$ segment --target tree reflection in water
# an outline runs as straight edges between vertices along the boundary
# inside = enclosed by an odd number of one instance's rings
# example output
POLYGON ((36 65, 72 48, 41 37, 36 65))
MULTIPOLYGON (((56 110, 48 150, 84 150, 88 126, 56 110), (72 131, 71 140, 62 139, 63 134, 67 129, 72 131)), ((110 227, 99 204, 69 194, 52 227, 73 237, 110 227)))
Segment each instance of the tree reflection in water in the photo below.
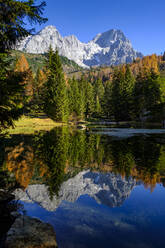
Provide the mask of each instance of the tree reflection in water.
MULTIPOLYGON (((160 143, 157 136, 138 136, 120 140, 116 140, 108 136, 96 134, 84 131, 78 131, 64 127, 61 128, 56 128, 48 132, 42 132, 26 136, 13 135, 10 139, 5 138, 1 144, 0 156, 1 166, 1 176, 5 181, 6 185, 11 184, 11 180, 19 187, 25 188, 32 183, 43 183, 47 185, 51 196, 54 194, 58 194, 59 189, 62 182, 75 175, 82 170, 87 168, 91 170, 105 173, 108 172, 112 172, 127 177, 131 176, 153 190, 157 182, 164 184, 165 180, 165 144, 160 143), (7 173, 9 177, 4 177, 2 173, 7 173)), ((0 186, 5 189, 5 184, 0 186)))

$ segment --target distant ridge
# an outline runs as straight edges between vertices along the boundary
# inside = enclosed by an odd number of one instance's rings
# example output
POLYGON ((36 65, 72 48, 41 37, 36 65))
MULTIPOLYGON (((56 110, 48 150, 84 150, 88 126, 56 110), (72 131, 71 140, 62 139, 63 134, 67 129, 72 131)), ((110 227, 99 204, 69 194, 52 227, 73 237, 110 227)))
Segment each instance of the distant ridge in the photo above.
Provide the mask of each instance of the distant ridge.
POLYGON ((75 61, 79 66, 87 67, 91 66, 110 65, 114 65, 126 63, 130 63, 131 62, 138 57, 143 57, 142 53, 138 52, 134 50, 131 43, 125 36, 121 30, 112 29, 97 35, 92 40, 87 43, 83 43, 78 40, 76 36, 72 35, 64 37, 61 36, 56 27, 52 26, 47 26, 35 35, 30 36, 23 40, 17 47, 18 50, 36 54, 42 54, 46 53, 51 45, 54 50, 58 49, 60 55, 64 56, 71 60, 75 61))

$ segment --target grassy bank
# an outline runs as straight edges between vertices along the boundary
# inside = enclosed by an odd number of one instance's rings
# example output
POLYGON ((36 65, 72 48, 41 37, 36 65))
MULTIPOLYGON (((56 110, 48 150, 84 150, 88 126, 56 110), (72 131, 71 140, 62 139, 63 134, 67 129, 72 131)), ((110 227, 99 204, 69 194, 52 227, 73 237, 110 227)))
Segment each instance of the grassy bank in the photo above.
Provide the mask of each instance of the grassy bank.
POLYGON ((14 126, 14 128, 10 128, 6 131, 10 134, 31 134, 35 132, 36 131, 43 130, 47 130, 47 131, 53 128, 58 126, 65 125, 64 123, 59 123, 55 122, 48 118, 38 117, 31 117, 23 116, 17 121, 15 121, 14 126))

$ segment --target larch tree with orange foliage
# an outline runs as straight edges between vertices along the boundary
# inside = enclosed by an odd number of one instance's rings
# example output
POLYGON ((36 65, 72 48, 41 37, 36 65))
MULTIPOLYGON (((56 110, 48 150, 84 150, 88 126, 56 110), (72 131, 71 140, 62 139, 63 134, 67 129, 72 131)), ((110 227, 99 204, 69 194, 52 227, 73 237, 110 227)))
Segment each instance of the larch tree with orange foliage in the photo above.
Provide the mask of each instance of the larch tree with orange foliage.
POLYGON ((20 72, 24 72, 25 75, 26 73, 25 81, 24 79, 25 91, 25 95, 28 96, 32 96, 33 94, 33 80, 34 80, 32 71, 30 67, 29 68, 29 64, 24 54, 23 54, 17 59, 15 67, 15 71, 20 72))

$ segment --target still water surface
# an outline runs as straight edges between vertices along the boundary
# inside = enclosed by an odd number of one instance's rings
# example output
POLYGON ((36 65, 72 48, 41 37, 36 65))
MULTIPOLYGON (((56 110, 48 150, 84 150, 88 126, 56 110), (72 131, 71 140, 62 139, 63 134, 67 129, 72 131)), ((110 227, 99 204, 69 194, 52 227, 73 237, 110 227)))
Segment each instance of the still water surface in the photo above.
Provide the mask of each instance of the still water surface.
POLYGON ((165 247, 165 142, 165 135, 162 130, 144 131, 117 129, 78 131, 70 129, 66 128, 57 128, 49 132, 36 133, 35 135, 14 135, 10 137, 2 139, 0 144, 1 178, 1 188, 12 190, 16 200, 18 200, 21 206, 21 212, 29 216, 38 218, 44 222, 52 225, 56 233, 58 247, 63 248, 79 247, 83 248, 87 247, 124 248, 154 248, 165 247))

